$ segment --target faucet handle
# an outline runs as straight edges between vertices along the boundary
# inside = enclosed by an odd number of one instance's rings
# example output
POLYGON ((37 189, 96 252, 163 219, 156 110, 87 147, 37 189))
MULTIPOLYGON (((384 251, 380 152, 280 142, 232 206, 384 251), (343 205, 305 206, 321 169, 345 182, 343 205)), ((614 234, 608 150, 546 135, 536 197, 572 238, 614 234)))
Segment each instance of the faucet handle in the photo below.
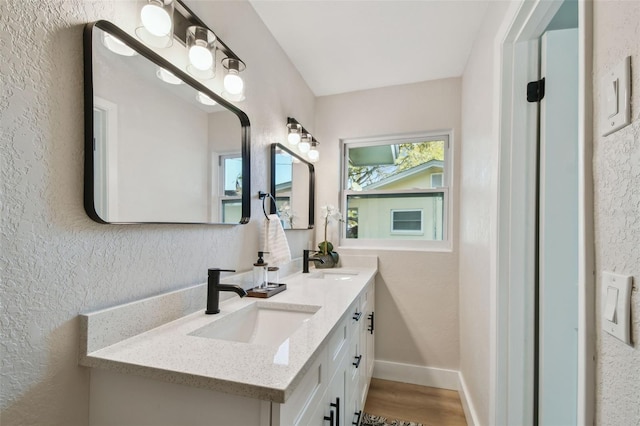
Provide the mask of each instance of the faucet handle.
POLYGON ((211 272, 236 272, 235 270, 229 269, 213 268, 209 268, 208 271, 211 272))

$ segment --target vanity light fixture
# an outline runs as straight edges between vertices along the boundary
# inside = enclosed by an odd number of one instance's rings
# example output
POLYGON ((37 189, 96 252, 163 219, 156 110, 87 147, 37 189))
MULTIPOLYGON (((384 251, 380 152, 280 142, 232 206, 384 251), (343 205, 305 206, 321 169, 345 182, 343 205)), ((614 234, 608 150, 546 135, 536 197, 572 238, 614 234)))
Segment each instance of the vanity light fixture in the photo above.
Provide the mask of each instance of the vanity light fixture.
POLYGON ((300 142, 301 138, 302 126, 293 118, 289 117, 287 125, 288 130, 288 134, 287 139, 290 144, 295 146, 300 142))
POLYGON ((161 80, 167 83, 174 85, 179 85, 184 83, 181 79, 177 77, 172 73, 161 67, 158 67, 156 72, 156 76, 161 80))
POLYGON ((301 137, 301 141, 298 145, 298 149, 303 153, 308 153, 310 150, 311 146, 312 136, 311 135, 307 133, 303 133, 301 137))
POLYGON ((216 51, 215 42, 217 38, 213 32, 207 28, 200 26, 194 25, 188 27, 186 31, 186 44, 189 62, 187 69, 192 75, 202 79, 208 79, 215 77, 215 53, 216 51))
POLYGON ((217 104, 217 102, 207 95, 201 92, 197 92, 196 98, 201 104, 209 106, 213 106, 217 104))
POLYGON ((135 30, 137 36, 147 44, 154 47, 162 48, 171 46, 173 40, 174 16, 174 0, 146 0, 140 10, 140 21, 141 25, 135 30))
POLYGON ((311 147, 308 153, 307 154, 308 157, 310 162, 314 163, 318 161, 320 156, 318 151, 317 149, 317 145, 319 145, 319 142, 314 139, 316 138, 312 138, 311 147))
POLYGON ((106 32, 103 32, 102 43, 106 47, 111 51, 119 55, 126 56, 133 56, 138 55, 136 51, 125 44, 118 38, 106 32))
POLYGON ((223 82, 224 88, 227 93, 233 96, 239 96, 244 94, 244 82, 242 78, 239 74, 241 72, 246 68, 244 62, 239 59, 231 57, 227 57, 222 60, 222 65, 226 71, 223 82))

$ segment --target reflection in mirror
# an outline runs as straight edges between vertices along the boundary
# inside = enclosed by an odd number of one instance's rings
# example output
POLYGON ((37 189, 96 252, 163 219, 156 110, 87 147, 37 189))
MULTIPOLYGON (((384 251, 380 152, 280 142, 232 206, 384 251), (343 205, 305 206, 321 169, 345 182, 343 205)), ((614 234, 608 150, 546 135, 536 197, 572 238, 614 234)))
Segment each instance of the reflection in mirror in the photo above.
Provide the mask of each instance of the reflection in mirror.
POLYGON ((91 218, 102 223, 245 223, 249 221, 250 203, 248 184, 249 180, 249 121, 244 113, 107 21, 88 24, 85 34, 85 96, 87 129, 85 163, 85 209, 91 218))
POLYGON ((280 217, 284 229, 311 229, 314 225, 314 195, 315 177, 314 166, 296 154, 280 144, 271 144, 271 191, 276 201, 276 206, 271 200, 270 205, 270 213, 277 213, 280 217))

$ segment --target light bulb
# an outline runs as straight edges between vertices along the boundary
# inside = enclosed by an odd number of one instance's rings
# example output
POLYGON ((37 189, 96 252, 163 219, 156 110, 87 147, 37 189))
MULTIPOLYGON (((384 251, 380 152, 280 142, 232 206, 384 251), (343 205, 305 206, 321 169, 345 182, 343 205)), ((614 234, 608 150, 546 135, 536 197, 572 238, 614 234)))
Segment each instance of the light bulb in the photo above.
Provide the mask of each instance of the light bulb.
POLYGON ((170 34, 172 26, 172 18, 166 10, 160 5, 156 3, 149 3, 142 7, 140 16, 142 23, 149 33, 158 37, 163 37, 170 34))
POLYGON ((212 106, 216 105, 218 103, 217 102, 207 95, 201 92, 198 92, 196 98, 199 102, 205 105, 212 106))
POLYGON ((177 85, 183 84, 183 81, 177 77, 172 73, 163 68, 159 67, 158 68, 156 74, 158 78, 165 82, 170 84, 177 85))
POLYGON ((287 138, 289 143, 292 145, 296 145, 300 142, 301 138, 300 133, 296 131, 289 133, 287 138))
POLYGON ((314 163, 318 161, 319 159, 319 151, 313 146, 310 150, 307 155, 310 161, 314 163))
POLYGON ((242 79, 238 74, 238 71, 230 69, 227 74, 224 78, 224 87, 227 92, 233 95, 237 95, 242 93, 244 89, 244 83, 242 79))
POLYGON ((309 152, 310 148, 310 143, 305 139, 306 140, 302 140, 298 145, 299 150, 303 153, 305 153, 309 152))
POLYGON ((108 33, 104 32, 103 35, 103 44, 111 51, 117 54, 124 56, 133 56, 138 53, 123 42, 118 38, 108 33))
POLYGON ((198 70, 205 71, 211 68, 213 64, 213 56, 211 51, 206 46, 206 42, 202 40, 196 40, 196 44, 190 47, 188 54, 190 63, 198 70))

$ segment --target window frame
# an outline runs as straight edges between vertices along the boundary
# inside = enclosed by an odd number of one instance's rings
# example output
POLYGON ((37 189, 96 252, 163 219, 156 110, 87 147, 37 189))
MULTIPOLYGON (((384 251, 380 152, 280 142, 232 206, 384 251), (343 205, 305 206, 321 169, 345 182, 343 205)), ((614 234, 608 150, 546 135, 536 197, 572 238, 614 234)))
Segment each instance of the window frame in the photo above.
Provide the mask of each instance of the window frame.
MULTIPOLYGON (((346 248, 379 249, 401 249, 435 251, 452 251, 452 199, 451 192, 453 169, 453 129, 445 130, 362 138, 346 138, 340 140, 341 158, 340 197, 340 209, 344 221, 339 231, 339 246, 346 248), (373 194, 393 193, 398 195, 420 193, 442 193, 443 199, 442 228, 442 240, 381 239, 351 238, 346 238, 347 204, 348 196, 364 193, 373 194), (348 189, 348 170, 347 153, 349 148, 353 148, 382 145, 423 142, 431 141, 445 141, 442 181, 442 187, 411 190, 380 190, 356 191, 348 189)), ((395 231, 393 235, 401 235, 395 231)), ((412 234, 402 232, 408 236, 412 234)))

